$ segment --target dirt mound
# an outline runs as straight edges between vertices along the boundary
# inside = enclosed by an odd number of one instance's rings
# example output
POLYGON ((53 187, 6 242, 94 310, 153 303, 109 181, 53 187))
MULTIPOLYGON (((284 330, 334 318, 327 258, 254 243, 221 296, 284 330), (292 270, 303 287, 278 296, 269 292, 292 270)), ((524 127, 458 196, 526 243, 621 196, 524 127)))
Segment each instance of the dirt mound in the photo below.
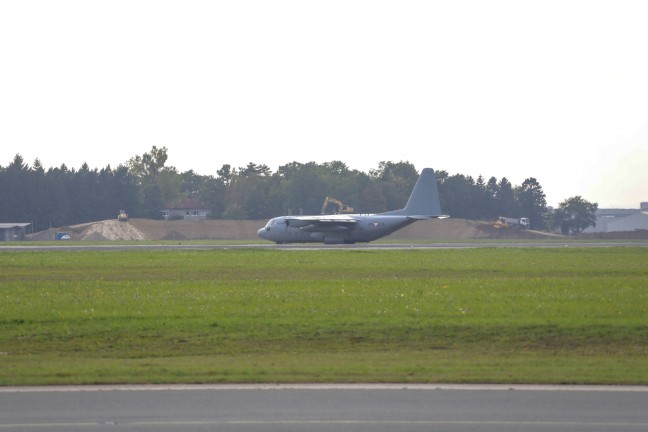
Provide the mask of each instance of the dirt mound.
POLYGON ((142 232, 128 222, 122 222, 115 220, 107 220, 92 224, 83 231, 80 236, 80 240, 97 240, 101 239, 110 240, 146 240, 149 238, 142 232))
POLYGON ((411 225, 392 234, 387 238, 394 239, 460 239, 483 238, 479 223, 467 220, 449 218, 451 219, 436 219, 419 221, 411 225))
MULTIPOLYGON (((266 224, 267 220, 215 220, 193 221, 164 221, 141 219, 130 219, 131 223, 151 239, 172 240, 212 239, 216 240, 258 240, 257 231, 266 224)), ((387 239, 459 239, 482 238, 493 238, 497 233, 484 232, 484 228, 491 228, 490 225, 480 222, 457 219, 419 221, 391 235, 387 239)))
POLYGON ((199 221, 169 220, 130 219, 129 222, 148 237, 153 240, 195 240, 199 239, 216 240, 258 240, 257 231, 266 224, 266 220, 261 221, 255 220, 203 220, 199 221))
POLYGON ((152 239, 132 225, 127 222, 120 222, 116 220, 106 220, 95 222, 61 227, 36 233, 30 236, 33 241, 54 240, 57 233, 64 232, 68 234, 71 240, 85 240, 89 241, 116 240, 147 240, 152 239))
MULTIPOLYGON (((127 223, 114 220, 108 220, 66 227, 34 234, 32 240, 53 240, 56 231, 66 231, 73 240, 184 240, 258 240, 257 231, 266 224, 267 220, 215 220, 187 221, 181 220, 171 221, 130 218, 127 223)), ((546 238, 553 234, 527 230, 509 229, 503 230, 494 228, 485 222, 449 218, 451 219, 419 221, 387 237, 392 240, 434 239, 439 240, 523 238, 528 239, 546 238)))
POLYGON ((480 221, 448 218, 450 219, 436 219, 419 221, 409 226, 394 233, 386 238, 407 240, 416 239, 446 239, 450 240, 467 239, 533 239, 553 237, 556 235, 538 231, 514 229, 515 228, 503 229, 494 228, 488 222, 480 221))

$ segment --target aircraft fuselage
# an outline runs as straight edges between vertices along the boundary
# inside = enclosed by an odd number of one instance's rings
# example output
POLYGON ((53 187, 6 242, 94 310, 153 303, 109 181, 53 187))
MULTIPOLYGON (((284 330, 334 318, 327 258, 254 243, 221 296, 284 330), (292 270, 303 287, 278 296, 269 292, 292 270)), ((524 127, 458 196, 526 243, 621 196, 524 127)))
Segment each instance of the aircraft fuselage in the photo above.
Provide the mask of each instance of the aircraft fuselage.
POLYGON ((388 235, 412 223, 416 220, 403 216, 393 216, 373 214, 365 215, 333 215, 327 217, 332 221, 338 219, 340 223, 323 226, 314 224, 307 220, 296 220, 285 217, 277 217, 270 220, 265 227, 258 230, 258 235, 262 238, 279 243, 301 243, 316 242, 330 244, 369 242, 388 235), (345 220, 353 219, 353 224, 344 224, 345 220))

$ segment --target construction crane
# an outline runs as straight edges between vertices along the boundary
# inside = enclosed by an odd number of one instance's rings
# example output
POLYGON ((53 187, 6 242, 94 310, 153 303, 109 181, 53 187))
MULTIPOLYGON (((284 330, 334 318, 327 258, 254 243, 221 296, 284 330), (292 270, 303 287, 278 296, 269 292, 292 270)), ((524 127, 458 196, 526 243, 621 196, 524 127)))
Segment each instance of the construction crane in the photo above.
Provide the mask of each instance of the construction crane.
POLYGON ((324 201, 323 205, 321 209, 321 214, 327 214, 326 211, 330 204, 336 206, 335 214, 346 214, 354 212, 354 208, 347 205, 336 199, 332 197, 327 196, 324 201))

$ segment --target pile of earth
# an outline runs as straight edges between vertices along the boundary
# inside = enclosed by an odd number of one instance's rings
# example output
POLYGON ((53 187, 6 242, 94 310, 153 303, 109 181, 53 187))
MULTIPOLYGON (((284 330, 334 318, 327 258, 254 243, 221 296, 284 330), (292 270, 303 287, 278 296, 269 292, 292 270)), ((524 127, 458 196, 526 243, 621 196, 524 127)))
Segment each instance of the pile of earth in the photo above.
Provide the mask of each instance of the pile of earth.
POLYGON ((150 238, 144 233, 131 224, 114 220, 106 220, 95 222, 61 227, 36 233, 31 236, 31 240, 54 240, 58 234, 66 233, 73 240, 103 241, 104 240, 149 240, 150 238))
MULTIPOLYGON (((32 240, 53 240, 57 232, 67 232, 72 240, 88 240, 92 241, 113 240, 258 240, 257 231, 266 224, 266 220, 206 220, 196 221, 176 220, 170 221, 132 218, 127 221, 107 220, 59 228, 36 233, 32 236, 32 240)), ((531 239, 546 238, 555 234, 529 230, 507 229, 496 229, 486 222, 450 218, 441 220, 419 221, 387 237, 394 240, 431 239, 443 240, 472 239, 531 239)))

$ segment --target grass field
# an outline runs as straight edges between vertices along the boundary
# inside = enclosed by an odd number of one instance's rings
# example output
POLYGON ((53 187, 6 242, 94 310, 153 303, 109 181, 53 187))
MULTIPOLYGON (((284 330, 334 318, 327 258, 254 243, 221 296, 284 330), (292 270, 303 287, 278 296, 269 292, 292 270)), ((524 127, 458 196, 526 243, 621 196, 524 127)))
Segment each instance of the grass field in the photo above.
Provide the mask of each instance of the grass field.
POLYGON ((504 248, 459 250, 325 251, 247 250, 64 252, 0 252, 0 385, 96 383, 303 382, 424 382, 648 384, 648 248, 572 248, 563 249, 526 249, 504 248))

